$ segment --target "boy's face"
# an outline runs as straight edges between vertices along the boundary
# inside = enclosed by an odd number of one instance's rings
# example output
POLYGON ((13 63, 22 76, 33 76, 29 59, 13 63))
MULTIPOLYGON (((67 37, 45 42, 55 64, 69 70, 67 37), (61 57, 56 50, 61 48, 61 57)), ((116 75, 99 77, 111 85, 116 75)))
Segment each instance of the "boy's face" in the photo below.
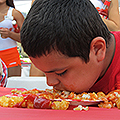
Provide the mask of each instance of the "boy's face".
POLYGON ((51 52, 53 53, 51 53, 46 56, 36 57, 37 58, 30 57, 30 58, 37 68, 44 72, 46 74, 47 80, 47 84, 54 87, 55 89, 62 90, 73 91, 77 93, 81 93, 81 92, 89 90, 96 81, 100 75, 102 69, 100 64, 98 63, 94 54, 90 53, 90 60, 87 64, 78 57, 67 57, 61 54, 61 55, 54 51, 51 52))

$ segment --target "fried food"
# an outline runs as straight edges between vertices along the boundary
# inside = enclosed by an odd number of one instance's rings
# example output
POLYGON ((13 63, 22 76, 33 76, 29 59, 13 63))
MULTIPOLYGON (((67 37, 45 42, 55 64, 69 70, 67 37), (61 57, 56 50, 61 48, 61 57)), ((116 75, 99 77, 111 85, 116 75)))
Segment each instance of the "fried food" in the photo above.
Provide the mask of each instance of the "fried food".
MULTIPOLYGON (((94 93, 96 92, 90 93, 84 92, 80 94, 77 94, 73 92, 63 91, 61 91, 53 89, 40 90, 36 89, 22 91, 16 90, 18 89, 13 89, 9 95, 5 95, 0 97, 0 106, 3 107, 12 107, 10 108, 16 107, 21 108, 38 109, 49 109, 62 110, 66 110, 68 109, 70 105, 70 101, 69 100, 77 101, 78 100, 85 101, 83 100, 94 101, 101 100, 100 104, 98 104, 98 107, 102 108, 106 108, 111 109, 109 108, 118 107, 116 108, 120 109, 120 90, 116 90, 112 91, 106 95, 102 92, 94 93)), ((88 106, 83 106, 79 105, 72 110, 87 110, 89 109, 88 106)))

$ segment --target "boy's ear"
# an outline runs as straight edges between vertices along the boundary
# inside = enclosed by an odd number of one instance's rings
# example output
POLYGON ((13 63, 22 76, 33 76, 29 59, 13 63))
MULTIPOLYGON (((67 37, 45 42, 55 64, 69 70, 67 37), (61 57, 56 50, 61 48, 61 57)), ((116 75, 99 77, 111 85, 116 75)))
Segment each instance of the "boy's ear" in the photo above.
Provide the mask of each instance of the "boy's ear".
POLYGON ((101 61, 105 58, 106 48, 106 44, 105 40, 101 37, 97 37, 93 39, 90 45, 90 52, 92 52, 95 56, 98 62, 101 61))

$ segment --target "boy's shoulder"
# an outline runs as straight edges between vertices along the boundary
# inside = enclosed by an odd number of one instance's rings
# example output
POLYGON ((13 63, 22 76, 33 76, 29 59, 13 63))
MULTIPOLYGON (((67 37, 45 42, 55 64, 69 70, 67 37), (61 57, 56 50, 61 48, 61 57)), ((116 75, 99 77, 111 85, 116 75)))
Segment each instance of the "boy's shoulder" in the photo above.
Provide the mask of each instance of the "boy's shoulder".
POLYGON ((116 36, 120 37, 120 31, 111 31, 112 34, 116 36))

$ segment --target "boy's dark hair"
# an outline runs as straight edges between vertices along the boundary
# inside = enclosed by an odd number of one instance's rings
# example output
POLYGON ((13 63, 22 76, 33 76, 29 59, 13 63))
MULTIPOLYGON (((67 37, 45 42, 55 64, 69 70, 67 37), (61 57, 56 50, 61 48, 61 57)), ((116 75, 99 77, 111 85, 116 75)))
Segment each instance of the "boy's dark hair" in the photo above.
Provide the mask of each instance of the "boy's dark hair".
POLYGON ((15 8, 15 6, 13 2, 13 0, 6 0, 6 4, 11 7, 15 8))
POLYGON ((90 44, 92 40, 96 37, 100 36, 104 38, 106 41, 106 45, 110 38, 110 33, 106 26, 103 22, 97 11, 89 0, 35 0, 35 1, 28 14, 23 24, 21 32, 21 42, 25 52, 30 56, 35 57, 39 57, 43 55, 50 54, 51 50, 55 50, 65 55, 65 56, 74 57, 79 57, 85 61, 86 62, 89 60, 90 44))

